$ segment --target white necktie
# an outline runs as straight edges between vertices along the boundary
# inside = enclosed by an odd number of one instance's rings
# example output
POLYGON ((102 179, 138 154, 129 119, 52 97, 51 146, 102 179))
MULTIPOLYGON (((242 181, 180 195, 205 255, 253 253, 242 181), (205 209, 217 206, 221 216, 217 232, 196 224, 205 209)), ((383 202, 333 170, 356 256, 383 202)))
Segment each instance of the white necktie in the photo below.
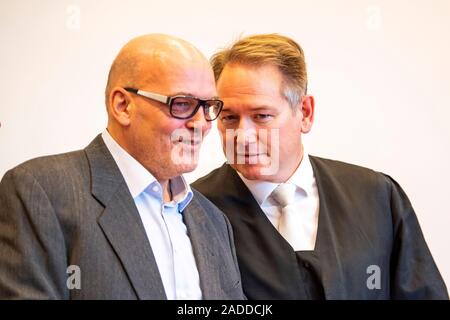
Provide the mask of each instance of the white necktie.
POLYGON ((305 236, 302 232, 301 213, 296 211, 292 206, 289 206, 294 203, 296 187, 294 184, 285 183, 279 185, 271 194, 272 199, 281 207, 281 216, 279 221, 278 230, 288 243, 293 247, 294 251, 303 250, 307 247, 308 242, 305 236))

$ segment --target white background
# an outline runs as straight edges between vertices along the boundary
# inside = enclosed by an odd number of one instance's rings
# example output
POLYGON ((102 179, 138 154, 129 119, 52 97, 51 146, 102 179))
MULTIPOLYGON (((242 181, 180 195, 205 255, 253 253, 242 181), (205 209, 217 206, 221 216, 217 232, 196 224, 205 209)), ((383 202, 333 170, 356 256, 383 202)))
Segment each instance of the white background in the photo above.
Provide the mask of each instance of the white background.
MULTIPOLYGON (((106 126, 106 120, 103 93, 110 64, 122 45, 137 35, 156 32, 172 34, 192 42, 209 57, 216 50, 243 35, 278 32, 292 37, 302 45, 306 55, 309 77, 309 92, 316 97, 316 117, 312 132, 307 137, 306 143, 311 154, 363 165, 393 176, 404 188, 415 208, 427 241, 446 282, 450 285, 450 258, 448 254, 450 223, 449 207, 450 187, 450 108, 450 1, 444 0, 339 0, 290 0, 165 1, 81 0, 0 0, 0 93, 0 177, 8 169, 32 157, 83 148, 106 126)), ((206 139, 199 168, 187 176, 191 182, 224 162, 217 132, 215 128, 206 139)))

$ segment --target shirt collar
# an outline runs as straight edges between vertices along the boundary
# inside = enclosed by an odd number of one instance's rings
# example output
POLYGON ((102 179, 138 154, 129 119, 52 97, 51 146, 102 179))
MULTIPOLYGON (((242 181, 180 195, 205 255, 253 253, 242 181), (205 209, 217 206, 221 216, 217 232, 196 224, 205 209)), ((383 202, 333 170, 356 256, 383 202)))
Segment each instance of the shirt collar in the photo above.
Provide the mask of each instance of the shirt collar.
POLYGON ((304 155, 302 160, 299 166, 292 176, 288 180, 286 183, 290 183, 294 184, 299 188, 305 191, 306 195, 310 195, 313 191, 315 181, 314 174, 310 160, 309 155, 304 147, 304 155))
MULTIPOLYGON (((286 182, 294 184, 299 188, 303 190, 307 195, 310 195, 313 189, 315 179, 309 156, 305 148, 303 148, 303 157, 301 163, 291 176, 286 182)), ((261 205, 263 204, 273 191, 279 184, 261 180, 249 180, 244 177, 241 173, 237 172, 240 177, 244 183, 251 192, 258 204, 261 205)))
MULTIPOLYGON (((134 158, 116 142, 106 129, 102 132, 102 137, 107 147, 119 168, 134 200, 137 197, 150 186, 155 184, 159 185, 159 183, 153 175, 134 158)), ((178 208, 181 213, 192 199, 193 195, 191 188, 181 175, 171 179, 171 189, 173 197, 172 204, 178 204, 178 208)), ((158 194, 162 200, 161 188, 159 188, 158 194)))
POLYGON ((179 212, 182 212, 190 202, 191 201, 193 197, 193 193, 189 185, 182 176, 179 176, 172 179, 171 180, 171 189, 173 198, 173 202, 178 204, 178 208, 179 212))

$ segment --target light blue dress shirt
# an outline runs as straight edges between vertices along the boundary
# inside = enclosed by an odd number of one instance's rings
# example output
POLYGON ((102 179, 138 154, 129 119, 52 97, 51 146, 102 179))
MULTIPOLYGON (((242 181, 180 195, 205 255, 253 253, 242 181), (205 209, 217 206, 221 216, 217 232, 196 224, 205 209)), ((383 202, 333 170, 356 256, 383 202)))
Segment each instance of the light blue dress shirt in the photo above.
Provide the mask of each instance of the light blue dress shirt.
POLYGON ((202 299, 199 274, 186 226, 183 221, 182 212, 192 199, 193 195, 192 191, 182 176, 171 179, 170 184, 173 200, 167 203, 163 202, 163 190, 158 181, 135 159, 122 148, 112 137, 106 129, 101 135, 108 149, 111 153, 121 172, 133 198, 141 218, 159 270, 167 298, 171 300, 178 299, 188 299, 197 300, 202 299))

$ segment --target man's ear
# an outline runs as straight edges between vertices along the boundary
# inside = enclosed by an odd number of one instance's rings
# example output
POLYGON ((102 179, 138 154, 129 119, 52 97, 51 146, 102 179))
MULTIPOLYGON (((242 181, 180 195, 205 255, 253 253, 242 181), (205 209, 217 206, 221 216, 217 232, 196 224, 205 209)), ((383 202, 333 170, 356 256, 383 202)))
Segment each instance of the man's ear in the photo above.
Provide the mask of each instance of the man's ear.
POLYGON ((116 87, 110 92, 109 103, 109 113, 120 125, 125 126, 129 126, 130 122, 132 105, 130 94, 121 87, 116 87))
POLYGON ((308 133, 311 129, 314 119, 314 105, 315 107, 314 97, 310 95, 304 95, 302 99, 301 106, 301 110, 303 117, 302 119, 301 130, 302 133, 308 133))

